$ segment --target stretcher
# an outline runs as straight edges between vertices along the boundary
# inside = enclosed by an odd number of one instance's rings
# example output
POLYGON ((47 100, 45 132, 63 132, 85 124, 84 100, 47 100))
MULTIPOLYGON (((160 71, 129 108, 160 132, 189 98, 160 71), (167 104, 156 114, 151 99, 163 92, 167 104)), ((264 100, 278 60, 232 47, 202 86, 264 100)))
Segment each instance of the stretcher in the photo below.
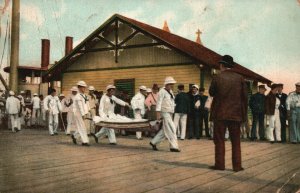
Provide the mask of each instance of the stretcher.
POLYGON ((142 120, 144 121, 136 122, 110 122, 102 121, 98 123, 96 123, 96 128, 97 126, 99 130, 102 127, 109 128, 117 130, 134 131, 142 131, 156 132, 160 129, 161 125, 161 122, 151 122, 147 120, 142 120))

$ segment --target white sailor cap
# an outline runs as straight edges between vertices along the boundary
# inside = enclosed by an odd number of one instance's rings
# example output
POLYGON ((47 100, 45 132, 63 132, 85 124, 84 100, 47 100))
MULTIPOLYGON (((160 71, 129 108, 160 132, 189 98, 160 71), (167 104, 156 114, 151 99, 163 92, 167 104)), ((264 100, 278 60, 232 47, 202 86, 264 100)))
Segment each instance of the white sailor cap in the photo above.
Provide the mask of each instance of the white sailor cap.
POLYGON ((64 94, 60 94, 59 97, 64 97, 65 95, 64 94))
POLYGON ((176 81, 173 77, 169 76, 170 77, 166 77, 165 80, 164 85, 171 84, 175 84, 176 82, 176 81))
POLYGON ((148 91, 147 90, 146 86, 140 86, 139 89, 144 91, 148 91))
POLYGON ((151 93, 152 91, 152 89, 151 88, 147 88, 146 92, 147 90, 147 93, 151 93))
POLYGON ((80 82, 77 82, 77 86, 87 87, 87 86, 86 82, 82 81, 78 81, 80 82))
POLYGON ((25 91, 20 91, 20 94, 25 94, 25 91))
POLYGON ((14 96, 15 95, 14 91, 9 91, 9 95, 14 96))
POLYGON ((22 95, 18 95, 17 98, 22 99, 22 95))
POLYGON ((106 91, 108 91, 110 89, 115 89, 117 88, 113 85, 109 85, 106 87, 106 91))
POLYGON ((196 84, 192 85, 192 87, 194 87, 198 89, 199 91, 199 86, 196 84))
POLYGON ((78 88, 74 86, 69 90, 71 91, 78 92, 78 88))
POLYGON ((38 96, 38 94, 36 93, 34 93, 33 96, 38 96))
POLYGON ((300 82, 298 82, 294 85, 296 86, 300 86, 300 82))
POLYGON ((93 86, 89 86, 88 90, 91 91, 95 91, 95 87, 93 86))

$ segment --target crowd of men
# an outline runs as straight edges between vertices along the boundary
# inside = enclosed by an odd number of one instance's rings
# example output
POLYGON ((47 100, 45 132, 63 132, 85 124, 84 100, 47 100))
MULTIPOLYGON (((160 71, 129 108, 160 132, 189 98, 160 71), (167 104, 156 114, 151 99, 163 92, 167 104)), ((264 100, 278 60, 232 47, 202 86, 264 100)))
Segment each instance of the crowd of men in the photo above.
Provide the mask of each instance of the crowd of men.
MULTIPOLYGON (((30 102, 31 108, 26 108, 23 90, 17 97, 13 91, 9 91, 7 99, 1 96, 0 104, 1 108, 1 119, 6 113, 9 121, 9 126, 14 133, 20 131, 22 125, 41 126, 48 126, 50 136, 58 135, 59 126, 71 137, 74 144, 81 140, 83 146, 90 146, 89 137, 93 137, 97 144, 100 137, 107 136, 111 145, 116 145, 117 141, 114 128, 101 127, 98 132, 93 119, 97 116, 104 118, 109 118, 119 114, 127 117, 132 109, 134 119, 145 119, 163 122, 161 127, 150 142, 152 149, 158 151, 157 145, 166 138, 169 142, 171 152, 180 152, 177 140, 194 139, 200 139, 204 137, 214 140, 216 153, 215 164, 212 169, 225 170, 224 159, 225 149, 224 140, 229 137, 232 143, 234 172, 242 170, 241 161, 240 138, 246 134, 251 141, 262 140, 267 140, 272 143, 287 141, 287 121, 289 126, 289 141, 294 144, 300 143, 300 82, 295 84, 296 90, 287 95, 283 92, 283 84, 272 84, 270 92, 265 96, 266 89, 265 85, 260 85, 258 92, 252 95, 248 101, 247 87, 242 76, 229 70, 234 66, 233 57, 225 55, 220 62, 221 73, 213 77, 209 90, 209 96, 205 95, 205 88, 201 88, 195 83, 187 93, 182 83, 178 85, 178 92, 174 94, 174 85, 178 82, 172 77, 166 77, 162 89, 155 83, 151 89, 144 86, 139 86, 139 92, 131 99, 125 91, 116 96, 116 86, 108 85, 105 93, 96 91, 93 86, 88 86, 84 81, 80 81, 70 89, 70 93, 67 97, 61 93, 58 97, 55 89, 50 89, 49 95, 44 98, 35 93, 30 102), (252 127, 250 131, 247 110, 249 105, 252 113, 252 127)), ((143 132, 136 132, 136 139, 142 140, 143 132)), ((122 134, 126 134, 123 130, 122 134)))

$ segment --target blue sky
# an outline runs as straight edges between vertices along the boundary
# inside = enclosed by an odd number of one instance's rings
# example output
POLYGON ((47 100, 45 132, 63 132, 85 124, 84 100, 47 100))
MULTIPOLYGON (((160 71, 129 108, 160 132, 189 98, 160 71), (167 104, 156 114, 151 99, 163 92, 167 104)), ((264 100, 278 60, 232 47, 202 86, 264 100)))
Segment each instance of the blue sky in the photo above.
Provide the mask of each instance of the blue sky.
MULTIPOLYGON (((65 36, 72 36, 76 45, 112 15, 118 13, 149 24, 161 28, 164 20, 168 21, 171 32, 194 41, 196 37, 195 31, 199 28, 203 32, 201 38, 204 45, 220 54, 229 54, 233 56, 235 61, 259 73, 276 82, 282 82, 286 84, 286 91, 294 90, 294 82, 300 82, 300 3, 296 0, 172 0, 55 0, 21 0, 20 60, 20 65, 40 65, 40 39, 47 38, 51 40, 51 63, 63 57, 65 36)), ((1 39, 0 43, 2 51, 7 18, 9 17, 9 10, 1 17, 1 39)), ((0 6, 4 5, 4 0, 0 0, 0 6)))

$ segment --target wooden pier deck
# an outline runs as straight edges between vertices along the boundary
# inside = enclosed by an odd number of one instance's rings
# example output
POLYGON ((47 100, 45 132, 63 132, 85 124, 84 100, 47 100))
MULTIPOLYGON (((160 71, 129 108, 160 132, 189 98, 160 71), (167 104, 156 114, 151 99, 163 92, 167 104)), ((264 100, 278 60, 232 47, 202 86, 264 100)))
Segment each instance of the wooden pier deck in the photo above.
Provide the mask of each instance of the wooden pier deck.
POLYGON ((68 192, 88 192, 92 193, 101 192, 124 192, 128 193, 141 192, 161 193, 182 192, 265 192, 297 192, 300 187, 300 145, 286 144, 274 144, 242 141, 242 154, 245 171, 234 173, 231 169, 231 153, 230 142, 226 143, 226 162, 227 171, 209 171, 208 166, 213 164, 214 156, 214 147, 213 142, 205 139, 201 140, 191 140, 179 141, 181 153, 169 153, 168 143, 165 142, 159 146, 160 151, 156 152, 152 151, 149 145, 149 138, 139 141, 130 137, 119 137, 117 146, 108 145, 108 139, 102 139, 97 145, 91 137, 91 147, 84 147, 72 144, 70 137, 61 134, 53 137, 49 136, 46 130, 23 130, 17 134, 3 129, 0 132, 0 192, 35 192, 40 193, 49 192, 53 193, 68 192))

